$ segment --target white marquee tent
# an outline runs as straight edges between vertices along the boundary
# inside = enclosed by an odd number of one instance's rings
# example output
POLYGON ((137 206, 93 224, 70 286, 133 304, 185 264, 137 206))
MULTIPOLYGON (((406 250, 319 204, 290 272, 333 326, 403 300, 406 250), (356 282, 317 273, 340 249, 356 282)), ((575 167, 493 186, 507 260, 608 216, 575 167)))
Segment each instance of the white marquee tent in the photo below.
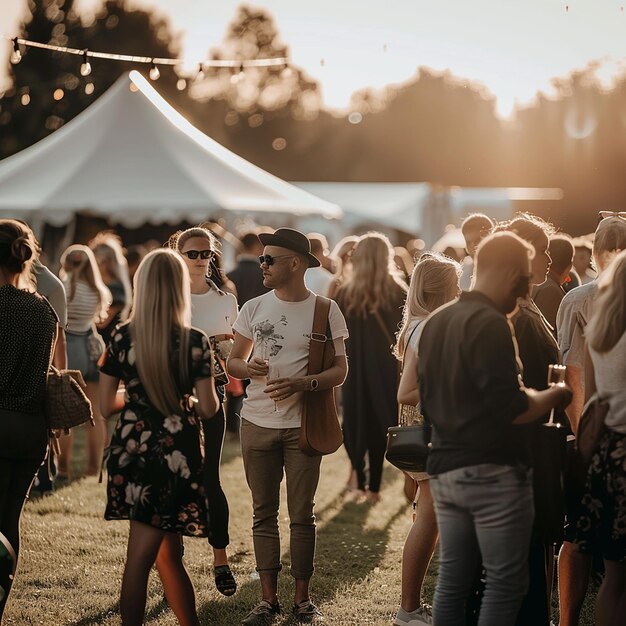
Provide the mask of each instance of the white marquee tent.
POLYGON ((56 132, 17 154, 0 161, 0 215, 27 219, 59 226, 70 222, 77 211, 87 211, 128 227, 137 227, 147 222, 156 223, 198 222, 221 212, 287 212, 293 215, 320 215, 326 217, 340 217, 342 212, 337 205, 319 198, 270 174, 228 150, 198 130, 164 100, 141 74, 135 71, 123 76, 91 106, 56 132))

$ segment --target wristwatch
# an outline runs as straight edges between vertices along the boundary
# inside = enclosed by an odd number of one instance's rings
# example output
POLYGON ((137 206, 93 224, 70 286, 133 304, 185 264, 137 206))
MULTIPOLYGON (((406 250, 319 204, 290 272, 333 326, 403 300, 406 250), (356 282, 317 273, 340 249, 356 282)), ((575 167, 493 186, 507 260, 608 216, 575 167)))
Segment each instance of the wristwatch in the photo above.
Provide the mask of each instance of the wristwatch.
POLYGON ((313 378, 309 380, 310 387, 310 391, 315 391, 317 390, 319 386, 319 382, 318 379, 314 378, 313 378))

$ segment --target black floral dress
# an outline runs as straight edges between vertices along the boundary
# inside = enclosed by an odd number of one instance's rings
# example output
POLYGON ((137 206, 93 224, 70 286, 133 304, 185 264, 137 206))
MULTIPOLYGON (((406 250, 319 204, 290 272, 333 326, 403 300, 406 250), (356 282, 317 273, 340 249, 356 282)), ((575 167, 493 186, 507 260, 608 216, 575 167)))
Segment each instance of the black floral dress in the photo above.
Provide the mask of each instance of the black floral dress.
MULTIPOLYGON (((108 474, 105 520, 136 520, 164 530, 189 536, 206 537, 209 531, 208 507, 202 480, 203 450, 201 431, 194 417, 181 414, 164 416, 152 406, 138 377, 129 327, 126 323, 116 328, 101 362, 100 372, 123 380, 126 387, 126 403, 117 423, 107 453, 106 465, 108 474)), ((190 376, 194 382, 211 376, 210 359, 211 354, 207 338, 202 332, 192 329, 190 335, 188 360, 190 376)), ((173 364, 178 364, 179 352, 177 348, 172 353, 173 364)), ((182 393, 191 393, 190 388, 182 393)))

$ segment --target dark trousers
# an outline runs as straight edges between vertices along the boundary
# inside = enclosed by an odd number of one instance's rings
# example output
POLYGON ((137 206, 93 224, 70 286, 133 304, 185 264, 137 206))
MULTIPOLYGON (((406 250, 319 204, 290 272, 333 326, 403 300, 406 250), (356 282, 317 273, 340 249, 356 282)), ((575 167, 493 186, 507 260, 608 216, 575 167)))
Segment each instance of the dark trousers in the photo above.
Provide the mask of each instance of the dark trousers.
POLYGON ((220 482, 220 465, 225 429, 225 417, 222 405, 215 416, 202 422, 203 426, 205 455, 203 470, 203 481, 208 500, 210 519, 209 543, 213 548, 220 549, 226 548, 229 543, 228 527, 229 523, 229 512, 228 503, 220 482))
POLYGON ((358 488, 363 490, 367 484, 371 492, 379 492, 381 484, 385 452, 386 450, 386 432, 383 433, 375 415, 372 413, 363 415, 363 423, 362 425, 365 429, 365 438, 367 450, 369 468, 369 481, 367 478, 365 470, 365 454, 356 452, 358 456, 351 457, 352 462, 357 474, 358 488))
POLYGON ((517 626, 549 626, 550 618, 550 610, 548 606, 547 587, 547 575, 548 564, 546 560, 546 552, 547 546, 534 538, 530 545, 528 566, 529 572, 529 588, 522 602, 516 622, 517 626))
MULTIPOLYGON (((37 471, 45 456, 47 445, 47 430, 43 416, 16 413, 0 410, 0 532, 9 542, 17 555, 19 551, 19 522, 23 506, 37 471)), ((0 602, 0 622, 11 583, 2 586, 8 591, 0 602)))

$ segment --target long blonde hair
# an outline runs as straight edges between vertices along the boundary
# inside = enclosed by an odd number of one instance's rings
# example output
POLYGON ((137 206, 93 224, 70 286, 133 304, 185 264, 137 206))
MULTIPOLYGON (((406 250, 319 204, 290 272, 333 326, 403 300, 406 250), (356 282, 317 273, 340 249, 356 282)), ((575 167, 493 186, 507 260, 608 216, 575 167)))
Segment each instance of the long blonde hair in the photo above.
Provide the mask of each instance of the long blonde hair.
POLYGON ((598 280, 598 286, 599 294, 594 305, 594 311, 585 333, 591 347, 596 351, 600 353, 608 352, 615 346, 626 331, 626 250, 616 256, 608 268, 598 280))
POLYGON ((408 289, 406 284, 402 279, 400 270, 396 266, 394 260, 395 252, 387 237, 380 233, 372 232, 360 237, 355 247, 351 258, 352 264, 352 274, 339 289, 336 299, 341 300, 343 308, 348 315, 353 314, 365 317, 382 309, 388 309, 397 298, 398 291, 406 293, 408 289))
POLYGON ((408 295, 405 303, 401 328, 398 334, 397 341, 394 352, 398 359, 402 359, 405 349, 407 330, 412 321, 419 317, 425 317, 438 308, 455 298, 459 290, 459 284, 462 268, 460 264, 446 256, 435 252, 429 252, 422 255, 414 267, 410 282, 408 295))
POLYGON ((167 249, 158 249, 148 253, 139 266, 134 278, 134 293, 132 313, 129 321, 135 354, 135 360, 140 379, 151 402, 158 411, 166 416, 180 411, 181 391, 189 385, 188 348, 191 321, 190 280, 186 265, 177 253, 167 249), (178 364, 171 362, 171 355, 175 347, 175 337, 180 335, 178 364), (178 365, 179 374, 172 368, 178 365))
POLYGON ((96 321, 102 321, 106 319, 108 310, 112 299, 110 291, 103 282, 93 251, 87 246, 77 244, 68 247, 62 254, 60 276, 62 280, 69 282, 68 303, 73 301, 75 296, 77 283, 81 281, 87 284, 98 297, 98 310, 96 314, 96 321))
POLYGON ((128 265, 123 250, 121 239, 109 230, 98 234, 89 242, 89 246, 97 257, 101 257, 106 265, 108 271, 115 280, 123 285, 125 297, 125 305, 120 314, 121 320, 125 320, 127 317, 131 308, 132 296, 132 290, 129 276, 128 265))

